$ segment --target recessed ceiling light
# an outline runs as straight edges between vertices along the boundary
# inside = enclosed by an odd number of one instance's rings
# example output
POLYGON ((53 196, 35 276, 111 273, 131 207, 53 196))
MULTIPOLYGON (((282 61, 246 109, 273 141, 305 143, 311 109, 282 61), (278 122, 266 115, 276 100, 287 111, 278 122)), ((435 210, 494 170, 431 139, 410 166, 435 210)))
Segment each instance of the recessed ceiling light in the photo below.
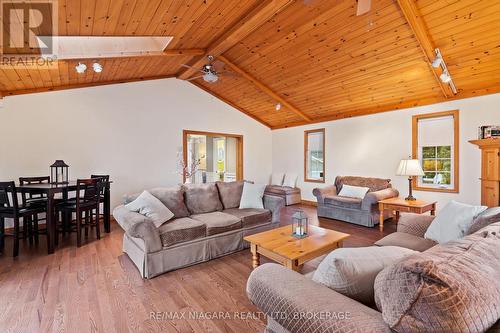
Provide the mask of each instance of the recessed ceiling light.
POLYGON ((104 67, 100 64, 96 62, 94 62, 92 66, 94 71, 94 72, 98 73, 102 72, 103 68, 104 67))
POLYGON ((75 68, 77 72, 77 73, 81 74, 85 73, 85 72, 87 68, 87 66, 85 64, 81 63, 79 63, 75 68))
POLYGON ((276 111, 279 111, 281 108, 281 103, 277 103, 275 106, 276 111))

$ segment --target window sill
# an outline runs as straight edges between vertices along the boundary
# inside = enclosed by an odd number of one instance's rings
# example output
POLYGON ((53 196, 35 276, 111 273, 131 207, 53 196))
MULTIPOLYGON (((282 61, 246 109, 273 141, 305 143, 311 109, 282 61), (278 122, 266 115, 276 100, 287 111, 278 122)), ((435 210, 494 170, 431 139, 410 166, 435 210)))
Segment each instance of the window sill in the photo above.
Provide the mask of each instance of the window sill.
POLYGON ((458 188, 452 189, 441 188, 427 187, 414 186, 413 189, 413 190, 418 191, 437 192, 444 193, 459 193, 459 189, 458 188))
POLYGON ((325 183, 325 182, 324 178, 323 180, 307 179, 305 177, 304 182, 319 183, 325 183))

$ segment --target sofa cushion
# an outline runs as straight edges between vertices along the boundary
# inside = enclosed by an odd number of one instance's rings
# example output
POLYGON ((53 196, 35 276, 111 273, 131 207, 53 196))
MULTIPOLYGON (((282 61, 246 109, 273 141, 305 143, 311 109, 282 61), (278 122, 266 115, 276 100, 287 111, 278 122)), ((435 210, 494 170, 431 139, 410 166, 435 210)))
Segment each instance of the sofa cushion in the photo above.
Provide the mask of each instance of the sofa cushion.
POLYGON ((235 216, 221 212, 213 212, 209 213, 193 215, 190 217, 201 222, 205 224, 207 229, 207 236, 212 235, 218 234, 233 230, 240 229, 242 226, 241 219, 235 216))
POLYGON ((219 197, 217 186, 213 183, 208 184, 184 184, 183 186, 185 190, 185 199, 186 205, 188 209, 191 214, 200 214, 218 211, 222 211, 223 207, 219 197))
MULTIPOLYGON (((155 188, 148 190, 151 194, 161 201, 174 215, 175 218, 185 217, 189 216, 189 212, 184 202, 184 189, 180 186, 175 187, 167 188, 165 187, 155 188)), ((124 205, 134 200, 138 197, 140 193, 135 194, 124 196, 124 205)))
POLYGON ((167 247, 171 246, 175 244, 181 243, 192 240, 205 237, 206 235, 206 227, 204 223, 194 219, 188 218, 180 218, 168 222, 162 225, 158 230, 163 247, 167 247))
POLYGON ((265 194, 267 194, 279 196, 286 196, 284 195, 291 194, 300 193, 300 189, 298 188, 294 188, 285 186, 269 185, 265 187, 265 194))
POLYGON ((215 182, 218 189, 221 201, 223 205, 224 209, 239 208, 244 183, 243 181, 225 182, 220 182, 215 182))
POLYGON ((375 300, 382 313, 384 321, 396 332, 486 332, 500 317, 500 255, 500 223, 484 228, 479 232, 459 240, 437 245, 425 252, 411 256, 383 270, 377 277, 375 283, 375 300))
POLYGON ((384 247, 370 246, 372 247, 348 248, 340 248, 331 252, 320 263, 312 278, 313 281, 320 283, 346 296, 366 304, 374 304, 374 282, 378 273, 388 266, 397 262, 407 256, 418 252, 405 248, 393 246, 384 247))
POLYGON ((241 219, 243 229, 248 227, 271 222, 272 218, 271 210, 266 209, 246 208, 242 209, 236 208, 228 209, 223 211, 223 212, 234 216, 241 219))
POLYGON ((498 222, 500 222, 500 207, 494 207, 488 209, 483 212, 478 216, 475 218, 470 227, 466 232, 467 235, 476 232, 481 229, 491 224, 498 222))
POLYGON ((382 190, 391 187, 390 179, 371 178, 367 177, 345 176, 338 176, 335 180, 335 184, 338 194, 342 188, 342 184, 347 184, 353 186, 367 187, 370 189, 369 192, 373 192, 382 190))
POLYGON ((362 200, 358 198, 344 197, 333 195, 329 196, 324 197, 324 203, 327 205, 346 208, 357 209, 361 209, 362 200))
POLYGON ((436 245, 437 243, 431 240, 426 239, 410 234, 402 232, 394 232, 375 242, 375 245, 380 246, 398 246, 407 248, 416 251, 423 252, 436 245))

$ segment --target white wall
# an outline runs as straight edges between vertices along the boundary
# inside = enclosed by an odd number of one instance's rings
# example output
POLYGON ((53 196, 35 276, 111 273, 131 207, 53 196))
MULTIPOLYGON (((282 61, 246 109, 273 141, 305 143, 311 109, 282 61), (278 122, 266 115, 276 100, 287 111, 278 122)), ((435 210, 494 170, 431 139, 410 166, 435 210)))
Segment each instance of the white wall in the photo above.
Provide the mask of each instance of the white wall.
POLYGON ((271 169, 271 130, 191 84, 175 79, 158 80, 17 96, 4 98, 4 106, 0 110, 0 180, 17 180, 19 176, 40 176, 49 174, 49 166, 56 159, 62 159, 70 165, 70 178, 89 177, 91 173, 110 174, 113 181, 112 190, 112 206, 117 205, 124 194, 136 192, 149 187, 176 185, 181 182, 181 177, 176 174, 176 152, 182 145, 182 130, 187 129, 240 134, 244 135, 244 178, 260 182, 267 182, 271 169))
POLYGON ((477 139, 477 129, 479 125, 500 124, 500 94, 491 95, 384 113, 273 131, 273 172, 295 172, 299 174, 299 186, 302 190, 302 197, 306 200, 315 200, 312 191, 315 187, 320 187, 332 184, 336 176, 341 175, 384 177, 392 179, 393 186, 406 196, 408 191, 407 177, 396 177, 395 172, 400 159, 411 155, 412 143, 412 115, 417 114, 460 109, 460 193, 454 194, 417 191, 413 194, 423 200, 438 200, 438 209, 451 200, 474 204, 480 204, 480 151, 477 146, 470 144, 468 140, 477 139), (303 159, 304 129, 326 128, 326 184, 304 183, 303 159))

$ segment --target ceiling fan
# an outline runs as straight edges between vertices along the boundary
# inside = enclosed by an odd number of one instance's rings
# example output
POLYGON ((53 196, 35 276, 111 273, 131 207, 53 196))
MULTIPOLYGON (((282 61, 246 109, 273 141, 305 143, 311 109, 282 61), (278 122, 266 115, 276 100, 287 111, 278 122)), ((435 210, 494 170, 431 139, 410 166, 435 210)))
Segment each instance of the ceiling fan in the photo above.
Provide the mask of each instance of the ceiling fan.
POLYGON ((195 68, 191 66, 186 64, 182 64, 182 67, 191 68, 202 74, 188 79, 186 80, 190 81, 195 80, 201 78, 205 81, 209 83, 216 83, 221 76, 236 76, 236 74, 223 69, 225 65, 221 60, 217 60, 211 55, 207 55, 208 61, 201 69, 195 68))
MULTIPOLYGON (((358 4, 357 6, 357 10, 356 15, 359 16, 360 16, 369 12, 371 8, 371 4, 372 0, 356 0, 358 4)), ((304 0, 304 2, 307 6, 308 5, 314 2, 316 0, 304 0)))

